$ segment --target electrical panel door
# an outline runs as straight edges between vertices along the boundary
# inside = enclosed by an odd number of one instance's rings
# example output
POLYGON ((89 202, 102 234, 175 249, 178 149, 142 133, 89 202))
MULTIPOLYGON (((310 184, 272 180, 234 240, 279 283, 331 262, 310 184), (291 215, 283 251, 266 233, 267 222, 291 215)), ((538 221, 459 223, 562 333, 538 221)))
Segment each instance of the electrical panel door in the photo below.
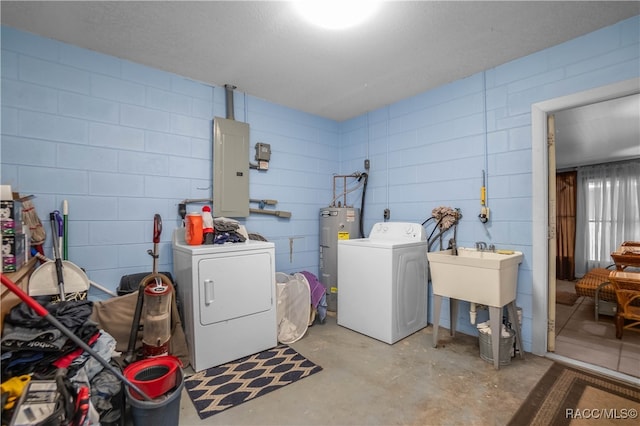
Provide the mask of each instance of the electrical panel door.
POLYGON ((244 217, 249 216, 249 124, 229 119, 214 117, 213 130, 213 216, 244 217))

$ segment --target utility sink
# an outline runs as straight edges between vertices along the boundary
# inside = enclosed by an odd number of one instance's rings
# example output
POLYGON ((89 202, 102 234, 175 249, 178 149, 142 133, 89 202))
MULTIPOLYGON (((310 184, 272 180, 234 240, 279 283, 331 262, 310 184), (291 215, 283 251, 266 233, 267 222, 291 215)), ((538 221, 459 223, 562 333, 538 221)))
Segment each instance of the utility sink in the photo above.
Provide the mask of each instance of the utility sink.
POLYGON ((447 250, 427 253, 433 289, 433 294, 495 307, 502 307, 515 300, 518 274, 518 265, 522 262, 523 254, 516 251, 505 254, 488 251, 480 251, 468 248, 458 248, 458 256, 453 256, 451 250, 447 250))

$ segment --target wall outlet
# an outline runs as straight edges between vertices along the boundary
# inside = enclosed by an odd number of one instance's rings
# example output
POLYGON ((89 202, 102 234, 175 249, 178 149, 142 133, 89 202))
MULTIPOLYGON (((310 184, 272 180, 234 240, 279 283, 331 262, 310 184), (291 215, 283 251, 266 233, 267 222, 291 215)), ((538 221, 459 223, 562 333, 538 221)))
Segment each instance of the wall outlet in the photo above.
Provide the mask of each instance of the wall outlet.
POLYGON ((369 170, 370 166, 370 161, 369 159, 365 159, 364 162, 364 166, 365 170, 369 170))
POLYGON ((386 208, 385 210, 384 208, 383 216, 385 220, 389 220, 390 216, 390 209, 386 208))

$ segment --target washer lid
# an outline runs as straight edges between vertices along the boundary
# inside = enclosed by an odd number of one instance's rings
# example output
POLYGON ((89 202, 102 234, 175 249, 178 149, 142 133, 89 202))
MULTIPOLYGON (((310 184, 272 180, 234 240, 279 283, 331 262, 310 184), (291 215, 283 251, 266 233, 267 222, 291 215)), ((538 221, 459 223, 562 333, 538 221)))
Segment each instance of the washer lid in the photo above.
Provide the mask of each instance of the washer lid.
POLYGON ((426 241, 426 233, 424 228, 420 223, 400 222, 379 222, 373 226, 369 235, 369 239, 377 241, 382 240, 398 242, 413 242, 426 241))

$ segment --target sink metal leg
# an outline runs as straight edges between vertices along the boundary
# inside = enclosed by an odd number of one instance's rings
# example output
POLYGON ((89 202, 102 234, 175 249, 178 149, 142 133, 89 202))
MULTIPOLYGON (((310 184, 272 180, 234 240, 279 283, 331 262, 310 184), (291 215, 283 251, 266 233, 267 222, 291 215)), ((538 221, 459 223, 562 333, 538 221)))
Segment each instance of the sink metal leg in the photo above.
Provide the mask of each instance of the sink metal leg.
MULTIPOLYGON (((503 307, 497 307, 489 306, 489 322, 491 329, 491 342, 493 357, 494 367, 497 371, 500 366, 500 357, 502 322, 503 307)), ((517 314, 517 309, 514 301, 507 304, 507 314, 515 331, 516 343, 520 358, 524 359, 525 355, 522 343, 521 326, 517 314)), ((433 294, 433 333, 432 338, 433 347, 436 348, 438 343, 438 333, 442 302, 442 296, 433 294)), ((450 335, 455 337, 455 331, 457 326, 458 306, 458 300, 449 298, 450 306, 450 335)))
POLYGON ((494 368, 497 370, 499 369, 500 357, 500 342, 502 318, 502 308, 490 306, 489 309, 490 318, 491 336, 492 351, 494 364, 494 368))
MULTIPOLYGON (((433 347, 436 348, 438 341, 438 335, 439 321, 441 312, 442 300, 442 296, 433 294, 433 299, 433 347)), ((455 331, 457 326, 458 304, 458 300, 449 298, 450 308, 450 334, 453 338, 455 335, 455 331)))
POLYGON ((455 338, 455 333, 457 328, 458 308, 458 301, 459 300, 450 298, 449 300, 450 304, 450 335, 455 338))
POLYGON ((438 334, 439 322, 441 310, 442 300, 442 296, 433 294, 433 333, 432 337, 433 341, 433 347, 437 349, 438 338, 438 334))
POLYGON ((516 302, 512 302, 507 305, 508 315, 513 328, 514 324, 515 325, 514 329, 516 334, 516 348, 518 349, 521 359, 524 359, 525 356, 522 344, 521 331, 521 325, 519 319, 517 315, 517 309, 515 303, 516 302))

